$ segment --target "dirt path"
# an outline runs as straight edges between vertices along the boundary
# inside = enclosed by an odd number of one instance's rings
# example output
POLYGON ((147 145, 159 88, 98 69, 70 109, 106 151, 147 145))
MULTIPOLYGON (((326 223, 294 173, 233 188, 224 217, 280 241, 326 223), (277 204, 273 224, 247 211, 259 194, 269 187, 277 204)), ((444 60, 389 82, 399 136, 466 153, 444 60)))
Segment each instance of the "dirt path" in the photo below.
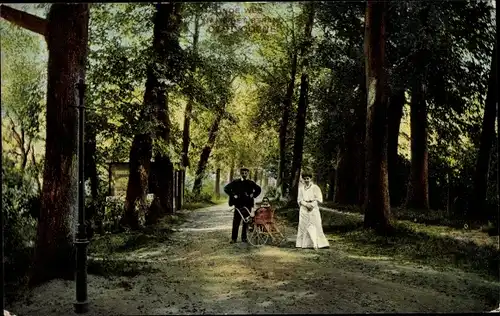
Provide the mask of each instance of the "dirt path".
MULTIPOLYGON (((257 248, 240 244, 229 244, 232 215, 226 206, 216 206, 205 209, 185 212, 188 220, 180 225, 170 241, 162 245, 114 255, 115 260, 141 261, 149 262, 154 271, 133 277, 103 277, 89 275, 89 297, 92 311, 86 315, 179 314, 332 313, 417 312, 468 312, 492 310, 484 298, 489 291, 493 291, 499 284, 482 279, 476 275, 456 271, 438 272, 428 267, 415 265, 411 263, 399 264, 390 258, 358 257, 344 251, 335 241, 335 236, 330 236, 332 248, 315 251, 294 248, 295 227, 288 227, 284 229, 290 241, 287 246, 281 248, 266 246, 257 248)), ((56 280, 33 291, 29 304, 24 302, 7 308, 17 315, 71 315, 74 298, 74 282, 56 280)))

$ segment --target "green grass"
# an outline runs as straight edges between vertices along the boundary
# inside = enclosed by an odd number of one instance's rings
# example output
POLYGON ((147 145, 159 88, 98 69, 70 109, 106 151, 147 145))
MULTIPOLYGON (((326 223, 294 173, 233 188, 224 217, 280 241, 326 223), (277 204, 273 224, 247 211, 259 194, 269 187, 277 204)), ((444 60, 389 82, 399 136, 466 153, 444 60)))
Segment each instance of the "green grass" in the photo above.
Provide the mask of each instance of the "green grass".
MULTIPOLYGON (((499 276, 499 253, 496 238, 490 237, 479 229, 475 230, 456 229, 446 226, 430 225, 413 221, 399 220, 394 220, 394 233, 390 236, 379 236, 372 230, 363 229, 363 219, 355 214, 326 212, 322 211, 322 220, 325 233, 341 249, 354 255, 371 256, 384 256, 400 262, 411 262, 428 265, 438 269, 459 269, 466 272, 475 272, 491 279, 497 280, 499 276)), ((298 209, 279 209, 277 214, 293 225, 298 225, 298 209)))
POLYGON ((133 277, 140 274, 153 273, 159 270, 150 266, 149 264, 126 260, 110 260, 108 257, 102 260, 89 259, 87 269, 89 274, 102 276, 106 277, 119 276, 133 277))
POLYGON ((215 205, 227 203, 228 199, 224 197, 222 197, 218 199, 215 197, 211 197, 213 198, 209 201, 198 201, 188 202, 183 205, 182 209, 185 210, 192 210, 213 206, 215 205))
POLYGON ((115 253, 121 253, 134 251, 138 249, 148 248, 152 248, 169 241, 173 231, 171 227, 179 224, 185 221, 185 214, 179 213, 163 217, 158 224, 153 227, 147 227, 137 231, 128 231, 112 234, 99 235, 94 237, 89 246, 89 254, 98 255, 107 255, 115 253))
POLYGON ((154 247, 161 243, 167 242, 172 231, 166 227, 162 229, 152 229, 148 230, 146 229, 135 232, 123 232, 115 234, 108 234, 96 237, 90 244, 89 249, 89 254, 103 255, 107 254, 128 252, 147 247, 154 247))
POLYGON ((177 213, 163 218, 158 224, 153 227, 147 227, 137 231, 128 231, 112 234, 97 236, 92 240, 89 246, 89 252, 88 273, 107 277, 116 276, 125 276, 132 277, 144 273, 150 273, 156 271, 147 263, 139 262, 127 259, 126 255, 138 250, 154 249, 159 247, 163 244, 169 243, 173 231, 171 227, 179 224, 185 221, 185 215, 181 213, 177 213))
MULTIPOLYGON (((454 218, 444 210, 422 210, 408 209, 400 207, 391 207, 391 213, 394 219, 400 220, 404 220, 430 225, 434 225, 447 226, 455 228, 462 228, 466 222, 462 219, 454 218)), ((326 202, 322 205, 327 208, 332 208, 344 212, 360 214, 364 214, 362 209, 356 205, 342 205, 332 202, 326 202)))

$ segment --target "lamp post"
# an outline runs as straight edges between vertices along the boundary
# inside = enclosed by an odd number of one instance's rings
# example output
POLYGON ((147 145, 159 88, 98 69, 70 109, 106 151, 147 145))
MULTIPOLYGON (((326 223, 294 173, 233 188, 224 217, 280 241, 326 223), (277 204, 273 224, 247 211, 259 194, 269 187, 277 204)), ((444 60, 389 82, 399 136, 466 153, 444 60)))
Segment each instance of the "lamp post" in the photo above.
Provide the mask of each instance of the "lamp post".
POLYGON ((79 314, 88 312, 87 281, 87 246, 89 242, 86 235, 85 212, 85 192, 84 169, 84 130, 85 118, 84 95, 86 86, 82 78, 76 85, 79 95, 79 101, 78 110, 79 114, 78 131, 78 228, 75 241, 76 255, 76 276, 75 280, 76 286, 76 303, 74 303, 74 311, 79 314))

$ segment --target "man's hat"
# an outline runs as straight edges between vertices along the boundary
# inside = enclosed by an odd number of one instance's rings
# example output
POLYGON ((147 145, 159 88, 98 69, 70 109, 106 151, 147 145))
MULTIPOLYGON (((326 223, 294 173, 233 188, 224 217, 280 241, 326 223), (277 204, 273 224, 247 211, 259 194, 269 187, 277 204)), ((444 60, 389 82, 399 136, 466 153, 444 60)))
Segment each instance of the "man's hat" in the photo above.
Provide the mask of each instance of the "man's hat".
POLYGON ((251 171, 246 167, 244 166, 240 168, 240 171, 246 171, 244 170, 249 171, 251 171))

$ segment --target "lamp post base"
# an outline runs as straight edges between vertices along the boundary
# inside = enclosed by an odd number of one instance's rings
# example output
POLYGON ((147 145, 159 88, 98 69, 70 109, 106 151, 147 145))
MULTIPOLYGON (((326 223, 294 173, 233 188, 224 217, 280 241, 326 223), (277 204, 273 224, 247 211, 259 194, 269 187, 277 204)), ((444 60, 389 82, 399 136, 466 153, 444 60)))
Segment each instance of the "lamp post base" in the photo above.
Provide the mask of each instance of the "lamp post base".
POLYGON ((75 313, 80 314, 87 313, 89 310, 89 305, 88 301, 84 301, 86 302, 78 302, 74 303, 74 309, 75 313))

